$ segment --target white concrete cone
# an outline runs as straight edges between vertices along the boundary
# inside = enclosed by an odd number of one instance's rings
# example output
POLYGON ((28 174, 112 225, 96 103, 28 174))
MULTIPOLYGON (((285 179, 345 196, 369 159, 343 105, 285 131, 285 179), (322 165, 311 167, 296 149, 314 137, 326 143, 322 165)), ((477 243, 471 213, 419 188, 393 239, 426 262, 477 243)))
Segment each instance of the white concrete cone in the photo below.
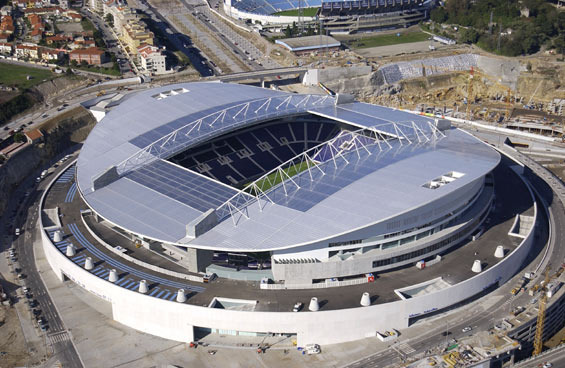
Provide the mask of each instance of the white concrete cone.
POLYGON ((187 301, 185 291, 184 289, 179 289, 177 294, 176 301, 180 303, 183 303, 187 301))
POLYGON ((496 248, 494 256, 497 258, 504 258, 504 247, 501 245, 500 245, 496 248))
POLYGON ((139 292, 144 294, 148 292, 147 281, 145 280, 141 280, 139 284, 139 292))
POLYGON ((56 232, 55 230, 54 237, 54 242, 61 242, 63 240, 63 236, 62 231, 58 230, 56 232))
POLYGON ((319 309, 318 299, 316 297, 312 297, 309 306, 309 310, 312 311, 318 311, 319 309))
POLYGON ((475 260, 473 264, 472 269, 473 272, 478 273, 482 272, 482 268, 481 261, 479 260, 475 260))
POLYGON ((74 245, 72 244, 68 244, 66 250, 66 256, 70 257, 75 255, 76 254, 74 245))
POLYGON ((116 269, 112 269, 109 274, 109 276, 108 281, 113 282, 119 281, 118 280, 118 275, 116 269))
POLYGON ((366 307, 371 305, 370 296, 368 292, 364 292, 362 295, 361 301, 360 302, 361 306, 362 306, 366 307))
POLYGON ((91 257, 87 257, 85 261, 85 266, 84 266, 86 270, 92 270, 94 266, 93 262, 91 257))

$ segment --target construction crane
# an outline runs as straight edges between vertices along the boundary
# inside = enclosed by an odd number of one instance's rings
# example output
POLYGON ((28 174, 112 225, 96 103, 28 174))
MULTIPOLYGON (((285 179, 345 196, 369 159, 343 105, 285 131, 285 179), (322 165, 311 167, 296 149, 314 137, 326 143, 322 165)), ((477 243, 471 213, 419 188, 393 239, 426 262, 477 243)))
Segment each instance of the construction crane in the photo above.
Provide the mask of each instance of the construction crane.
POLYGON ((536 331, 534 339, 534 345, 533 356, 537 356, 542 352, 543 344, 543 334, 545 315, 547 300, 547 286, 550 280, 549 273, 550 268, 548 266, 545 271, 545 278, 541 290, 542 294, 539 301, 539 307, 536 327, 536 331))
POLYGON ((475 101, 475 97, 473 94, 473 85, 475 76, 479 76, 489 80, 497 86, 501 88, 506 91, 506 98, 505 105, 506 103, 505 118, 507 120, 509 120, 511 112, 511 90, 509 87, 502 84, 494 78, 475 69, 472 66, 469 72, 470 77, 469 79, 467 99, 467 120, 469 120, 470 107, 471 101, 475 101))
POLYGON ((525 104, 525 107, 529 109, 532 108, 532 102, 535 95, 542 84, 543 82, 543 80, 541 80, 539 84, 537 86, 530 98, 526 106, 525 104))

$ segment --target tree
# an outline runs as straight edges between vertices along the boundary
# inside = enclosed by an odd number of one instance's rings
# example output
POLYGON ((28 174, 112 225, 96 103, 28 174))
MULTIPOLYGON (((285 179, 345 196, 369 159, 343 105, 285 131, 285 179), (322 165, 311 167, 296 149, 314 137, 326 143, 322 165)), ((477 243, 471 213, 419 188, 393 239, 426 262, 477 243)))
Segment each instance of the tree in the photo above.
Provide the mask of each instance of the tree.
POLYGON ((433 9, 430 14, 430 19, 435 22, 438 23, 444 23, 448 18, 448 14, 446 10, 442 7, 438 7, 434 9, 433 9))
POLYGON ((463 29, 461 33, 459 38, 461 42, 469 44, 473 44, 477 42, 479 38, 479 33, 473 28, 465 28, 467 29, 463 29))
POLYGON ((114 18, 112 14, 110 13, 108 13, 105 18, 105 20, 108 24, 109 25, 111 26, 109 27, 113 27, 114 25, 114 18))
POLYGON ((88 63, 86 60, 82 60, 80 64, 82 68, 83 67, 88 67, 89 64, 88 63))
POLYGON ((21 133, 17 133, 15 134, 14 134, 13 138, 15 143, 24 142, 25 140, 25 138, 23 134, 21 133))
POLYGON ((292 36, 292 32, 290 26, 291 25, 287 25, 286 29, 285 30, 285 36, 286 38, 290 38, 292 36))
POLYGON ((77 67, 78 65, 77 61, 76 60, 72 60, 71 62, 71 66, 73 67, 77 67))
POLYGON ((554 40, 554 44, 557 53, 561 53, 562 57, 565 57, 565 34, 561 34, 554 40))
POLYGON ((66 75, 69 76, 73 75, 73 74, 72 70, 69 66, 66 71, 66 75))

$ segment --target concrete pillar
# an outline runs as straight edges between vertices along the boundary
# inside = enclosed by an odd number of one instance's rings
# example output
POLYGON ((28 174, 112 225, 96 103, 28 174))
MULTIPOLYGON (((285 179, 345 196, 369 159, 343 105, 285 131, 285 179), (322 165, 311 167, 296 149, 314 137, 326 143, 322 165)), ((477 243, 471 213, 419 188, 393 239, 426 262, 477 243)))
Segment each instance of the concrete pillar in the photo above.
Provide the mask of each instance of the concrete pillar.
POLYGON ((482 272, 482 265, 480 260, 475 260, 472 267, 472 271, 476 273, 478 273, 482 272))
POLYGON ((118 280, 118 275, 116 269, 112 269, 109 274, 108 281, 113 282, 119 281, 118 280))
POLYGON ((76 253, 75 248, 73 244, 68 244, 66 250, 66 256, 69 257, 75 256, 76 253))
POLYGON ((63 240, 63 235, 62 231, 58 230, 54 232, 54 241, 55 243, 60 242, 63 240))
POLYGON ((148 292, 147 281, 145 280, 141 280, 139 284, 139 288, 138 290, 139 292, 144 294, 148 292))
POLYGON ((360 302, 361 306, 362 306, 366 307, 371 305, 370 296, 368 292, 364 292, 362 295, 361 301, 360 302))
POLYGON ((309 306, 309 310, 312 311, 318 311, 319 309, 319 305, 317 297, 312 297, 309 306))
POLYGON ((91 257, 87 257, 85 261, 85 265, 84 266, 86 270, 92 270, 94 266, 93 262, 91 257))
POLYGON ((500 245, 496 248, 494 256, 497 258, 504 258, 504 247, 501 245, 500 245))
POLYGON ((176 301, 180 303, 183 303, 187 301, 185 291, 184 289, 179 289, 177 294, 176 301))

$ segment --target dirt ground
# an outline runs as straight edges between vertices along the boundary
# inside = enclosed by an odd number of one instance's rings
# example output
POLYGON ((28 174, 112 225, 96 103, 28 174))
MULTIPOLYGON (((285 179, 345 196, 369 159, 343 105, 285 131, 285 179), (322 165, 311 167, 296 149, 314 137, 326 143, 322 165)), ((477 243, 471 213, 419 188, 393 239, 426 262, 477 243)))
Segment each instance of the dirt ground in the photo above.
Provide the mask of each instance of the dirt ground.
MULTIPOLYGON (((39 363, 39 361, 35 361, 34 357, 38 358, 38 354, 29 355, 25 339, 22 332, 17 313, 13 307, 0 306, 0 367, 12 367, 30 365, 39 363)), ((31 352, 33 353, 34 349, 32 347, 31 352)))
POLYGON ((15 91, 0 91, 0 103, 6 102, 7 101, 16 96, 19 92, 15 91))
POLYGON ((66 33, 82 32, 84 30, 83 29, 80 23, 70 22, 58 22, 57 24, 57 28, 63 32, 66 33))

